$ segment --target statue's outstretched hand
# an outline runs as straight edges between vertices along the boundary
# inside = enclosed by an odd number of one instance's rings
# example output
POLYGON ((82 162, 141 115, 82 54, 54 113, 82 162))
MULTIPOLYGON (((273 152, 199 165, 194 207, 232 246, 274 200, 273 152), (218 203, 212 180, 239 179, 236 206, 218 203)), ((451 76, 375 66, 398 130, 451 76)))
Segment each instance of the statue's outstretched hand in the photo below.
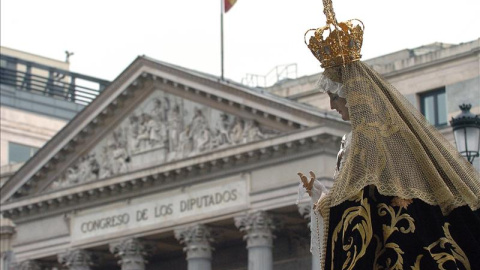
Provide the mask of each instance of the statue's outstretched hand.
POLYGON ((311 171, 310 172, 310 180, 302 173, 300 172, 296 174, 298 174, 307 193, 311 196, 312 196, 312 191, 314 184, 314 182, 316 178, 315 174, 311 171))
POLYGON ((302 183, 300 184, 299 191, 299 200, 303 193, 305 192, 310 196, 313 203, 316 203, 320 198, 323 193, 327 191, 325 187, 320 181, 316 180, 316 178, 315 174, 311 171, 309 172, 310 176, 310 180, 302 173, 301 172, 297 173, 300 178, 302 183))

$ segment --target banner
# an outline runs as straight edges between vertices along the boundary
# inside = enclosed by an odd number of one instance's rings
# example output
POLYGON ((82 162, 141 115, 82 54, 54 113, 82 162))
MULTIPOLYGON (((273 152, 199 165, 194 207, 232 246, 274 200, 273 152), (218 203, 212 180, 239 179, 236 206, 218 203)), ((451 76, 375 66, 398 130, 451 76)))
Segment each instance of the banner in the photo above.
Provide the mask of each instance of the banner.
POLYGON ((238 0, 224 0, 224 12, 227 13, 233 6, 236 2, 238 0))

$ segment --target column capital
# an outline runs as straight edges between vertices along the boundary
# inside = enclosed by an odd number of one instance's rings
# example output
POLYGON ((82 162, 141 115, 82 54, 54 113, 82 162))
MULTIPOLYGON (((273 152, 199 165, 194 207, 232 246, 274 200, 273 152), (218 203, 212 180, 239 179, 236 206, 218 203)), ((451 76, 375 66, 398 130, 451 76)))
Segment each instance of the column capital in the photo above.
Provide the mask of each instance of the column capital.
POLYGON ((13 269, 22 270, 41 270, 41 266, 40 265, 37 261, 33 260, 29 260, 27 261, 23 261, 19 263, 17 263, 13 265, 13 269))
POLYGON ((110 244, 110 252, 120 259, 118 263, 122 265, 122 269, 144 269, 147 262, 145 258, 147 256, 153 251, 153 246, 149 243, 140 239, 136 238, 129 238, 121 241, 110 244))
POLYGON ((15 224, 10 219, 6 218, 0 213, 0 259, 2 264, 8 269, 13 259, 12 242, 12 238, 15 233, 15 224))
POLYGON ((85 270, 90 269, 90 267, 94 265, 94 262, 92 253, 88 251, 81 249, 72 249, 58 255, 58 262, 70 269, 81 270, 85 270))
POLYGON ((214 240, 211 235, 211 229, 203 224, 197 224, 189 227, 176 229, 174 233, 177 240, 181 243, 186 245, 183 250, 187 253, 187 260, 189 259, 200 258, 211 259, 213 247, 212 249, 211 244, 214 240))
POLYGON ((11 235, 15 233, 15 225, 10 219, 3 217, 3 216, 0 212, 0 235, 11 235))
POLYGON ((251 247, 255 247, 264 246, 271 247, 275 236, 271 232, 276 229, 276 223, 271 216, 267 213, 263 211, 257 211, 259 212, 250 213, 234 218, 235 226, 241 231, 245 232, 244 240, 247 240, 247 248, 251 247))

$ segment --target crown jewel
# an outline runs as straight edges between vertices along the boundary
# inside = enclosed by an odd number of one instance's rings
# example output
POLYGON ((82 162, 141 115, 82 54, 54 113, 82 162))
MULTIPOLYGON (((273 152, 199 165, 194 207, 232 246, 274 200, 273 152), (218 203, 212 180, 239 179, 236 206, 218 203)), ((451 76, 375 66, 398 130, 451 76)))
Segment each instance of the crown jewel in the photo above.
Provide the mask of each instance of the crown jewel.
POLYGON ((305 34, 305 43, 314 55, 321 62, 321 67, 326 68, 343 65, 360 60, 361 56, 361 49, 363 38, 364 25, 360 20, 354 19, 343 22, 337 23, 333 9, 331 0, 323 0, 324 12, 327 18, 327 25, 316 29, 309 29, 305 34), (308 45, 306 41, 306 36, 310 31, 314 31, 314 35, 310 37, 308 45), (322 35, 327 34, 326 38, 322 35))

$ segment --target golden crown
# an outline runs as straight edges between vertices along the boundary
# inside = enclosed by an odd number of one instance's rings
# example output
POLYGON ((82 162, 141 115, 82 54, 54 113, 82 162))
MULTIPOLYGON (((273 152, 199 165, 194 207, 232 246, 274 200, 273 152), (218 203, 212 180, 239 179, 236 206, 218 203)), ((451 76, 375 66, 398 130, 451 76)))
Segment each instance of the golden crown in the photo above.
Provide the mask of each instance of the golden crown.
POLYGON ((360 52, 362 47, 364 26, 360 20, 356 19, 349 20, 345 22, 337 23, 333 9, 331 0, 323 0, 324 12, 327 18, 327 25, 320 28, 307 30, 304 37, 306 43, 308 47, 314 55, 321 63, 321 67, 326 68, 343 65, 360 60, 361 56, 360 52), (308 45, 305 37, 311 31, 315 31, 313 36, 310 37, 308 45), (324 33, 328 34, 324 40, 324 33))

